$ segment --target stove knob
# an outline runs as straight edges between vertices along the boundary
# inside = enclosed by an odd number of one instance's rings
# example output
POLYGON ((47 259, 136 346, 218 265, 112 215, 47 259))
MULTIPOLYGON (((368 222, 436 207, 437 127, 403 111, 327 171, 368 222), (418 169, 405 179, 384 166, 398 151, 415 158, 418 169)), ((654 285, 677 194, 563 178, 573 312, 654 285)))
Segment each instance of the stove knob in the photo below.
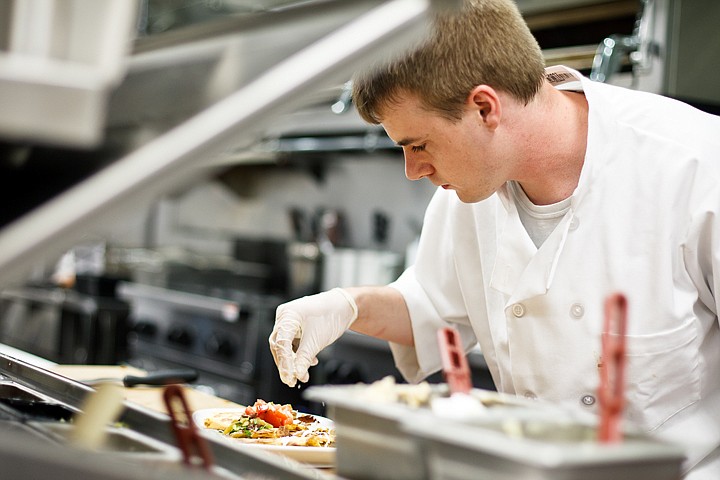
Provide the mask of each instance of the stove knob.
POLYGON ((234 344, 229 339, 222 338, 219 334, 215 333, 210 336, 205 345, 207 352, 213 355, 226 358, 231 358, 234 356, 236 349, 234 344))
POLYGON ((150 338, 154 337, 157 333, 158 329, 157 325, 151 321, 147 320, 138 320, 135 324, 132 329, 136 334, 145 338, 150 338))
POLYGON ((193 343, 193 336, 191 332, 187 329, 182 327, 174 327, 167 333, 167 340, 171 343, 181 346, 186 347, 190 347, 193 343))

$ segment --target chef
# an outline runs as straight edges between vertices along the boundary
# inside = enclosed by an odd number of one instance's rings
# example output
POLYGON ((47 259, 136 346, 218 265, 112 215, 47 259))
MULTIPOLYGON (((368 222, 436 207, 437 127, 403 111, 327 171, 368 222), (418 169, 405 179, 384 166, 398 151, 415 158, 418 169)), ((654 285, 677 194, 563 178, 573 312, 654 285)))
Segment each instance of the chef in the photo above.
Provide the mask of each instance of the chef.
POLYGON ((410 53, 388 64, 379 64, 354 78, 353 100, 364 120, 381 125, 404 152, 406 176, 413 181, 424 178, 439 186, 426 211, 416 262, 389 286, 335 289, 280 305, 270 343, 282 380, 289 385, 309 380, 308 368, 317 363, 317 354, 349 329, 388 340, 400 371, 408 381, 416 382, 441 368, 435 330, 449 323, 458 329, 468 350, 479 344, 498 391, 596 411, 604 298, 619 291, 628 298, 626 422, 651 434, 686 444, 686 479, 720 479, 720 329, 718 323, 720 284, 720 119, 665 97, 593 82, 564 66, 545 68, 541 50, 511 0, 469 0, 460 12, 439 14, 427 39, 410 53))

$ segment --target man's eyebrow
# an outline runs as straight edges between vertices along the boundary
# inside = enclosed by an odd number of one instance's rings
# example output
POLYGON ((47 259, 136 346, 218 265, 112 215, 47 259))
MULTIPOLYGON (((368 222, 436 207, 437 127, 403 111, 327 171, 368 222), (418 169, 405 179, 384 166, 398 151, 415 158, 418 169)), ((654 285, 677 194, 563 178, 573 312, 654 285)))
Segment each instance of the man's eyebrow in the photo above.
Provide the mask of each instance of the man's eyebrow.
POLYGON ((416 143, 420 140, 417 138, 404 138, 396 142, 396 145, 401 146, 405 146, 416 143))

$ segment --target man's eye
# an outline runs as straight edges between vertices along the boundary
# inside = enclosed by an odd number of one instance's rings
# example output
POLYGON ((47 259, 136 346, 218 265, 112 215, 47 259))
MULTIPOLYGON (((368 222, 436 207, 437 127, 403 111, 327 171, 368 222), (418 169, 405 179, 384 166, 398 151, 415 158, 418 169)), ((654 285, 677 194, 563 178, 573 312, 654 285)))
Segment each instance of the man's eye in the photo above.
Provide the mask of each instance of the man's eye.
POLYGON ((423 145, 413 146, 411 148, 412 152, 416 153, 419 152, 424 151, 426 147, 425 144, 421 144, 423 145))

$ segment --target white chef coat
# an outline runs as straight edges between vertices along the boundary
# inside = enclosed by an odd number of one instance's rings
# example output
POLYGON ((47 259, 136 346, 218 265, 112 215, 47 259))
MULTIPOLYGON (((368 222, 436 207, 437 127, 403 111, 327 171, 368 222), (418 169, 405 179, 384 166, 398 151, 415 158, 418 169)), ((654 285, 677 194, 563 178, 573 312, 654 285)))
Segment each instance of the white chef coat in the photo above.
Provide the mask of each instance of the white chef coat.
MULTIPOLYGON (((589 81, 572 70, 556 67, 554 72, 575 74, 589 104, 588 145, 583 169, 568 212, 538 249, 530 239, 521 222, 507 185, 483 202, 463 204, 453 191, 438 189, 427 209, 416 261, 392 286, 403 294, 411 316, 415 348, 391 344, 397 366, 409 381, 418 381, 441 368, 435 331, 447 321, 459 330, 468 349, 479 344, 498 391, 572 405, 595 412, 604 300, 611 292, 622 292, 628 297, 626 422, 653 434, 687 443, 688 470, 720 444, 720 331, 717 318, 720 301, 720 119, 664 97, 589 81)), ((695 480, 720 478, 720 460, 687 476, 695 480)))

